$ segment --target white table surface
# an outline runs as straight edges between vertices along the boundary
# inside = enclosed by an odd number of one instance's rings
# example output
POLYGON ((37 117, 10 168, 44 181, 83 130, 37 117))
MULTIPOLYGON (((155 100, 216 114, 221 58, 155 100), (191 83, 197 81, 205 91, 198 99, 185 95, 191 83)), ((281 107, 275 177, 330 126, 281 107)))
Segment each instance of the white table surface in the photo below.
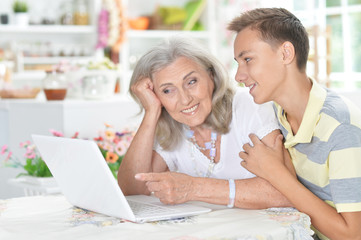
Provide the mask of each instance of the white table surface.
POLYGON ((0 239, 4 240, 33 239, 102 239, 172 239, 176 240, 227 239, 249 240, 258 239, 276 240, 289 239, 311 239, 313 233, 310 229, 310 220, 308 216, 291 208, 276 208, 260 210, 229 209, 225 207, 207 204, 208 207, 212 207, 213 211, 202 215, 175 220, 161 221, 150 223, 138 224, 111 217, 106 216, 74 207, 61 195, 49 195, 45 196, 37 196, 16 198, 0 200, 0 239))

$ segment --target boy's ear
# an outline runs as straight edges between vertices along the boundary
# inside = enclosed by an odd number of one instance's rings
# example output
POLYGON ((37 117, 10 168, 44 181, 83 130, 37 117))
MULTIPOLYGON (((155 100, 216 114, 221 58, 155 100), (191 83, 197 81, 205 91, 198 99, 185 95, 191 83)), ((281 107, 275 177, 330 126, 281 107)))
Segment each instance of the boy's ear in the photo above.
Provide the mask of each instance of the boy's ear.
POLYGON ((281 49, 283 57, 283 60, 285 64, 289 64, 294 60, 296 56, 295 55, 295 51, 294 46, 291 42, 287 41, 281 45, 281 49))

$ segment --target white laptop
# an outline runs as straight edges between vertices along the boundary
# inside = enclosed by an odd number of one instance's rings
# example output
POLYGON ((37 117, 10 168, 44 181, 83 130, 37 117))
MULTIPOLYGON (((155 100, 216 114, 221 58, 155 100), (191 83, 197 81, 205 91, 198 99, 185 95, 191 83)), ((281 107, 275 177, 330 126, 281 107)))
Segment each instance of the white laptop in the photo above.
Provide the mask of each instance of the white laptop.
POLYGON ((72 205, 103 214, 136 222, 144 222, 171 219, 201 214, 212 210, 209 208, 189 204, 167 205, 163 204, 155 197, 142 195, 124 196, 116 180, 110 170, 96 143, 90 140, 74 139, 50 136, 32 135, 33 140, 39 151, 41 156, 48 166, 61 190, 67 199, 72 205))

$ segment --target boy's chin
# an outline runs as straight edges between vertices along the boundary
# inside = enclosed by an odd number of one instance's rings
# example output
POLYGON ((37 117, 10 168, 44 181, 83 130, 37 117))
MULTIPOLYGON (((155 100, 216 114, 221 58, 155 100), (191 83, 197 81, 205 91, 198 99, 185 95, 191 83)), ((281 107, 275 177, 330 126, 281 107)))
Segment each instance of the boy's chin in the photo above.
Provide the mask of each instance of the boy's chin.
POLYGON ((258 104, 262 104, 270 101, 256 96, 252 96, 255 103, 258 104))

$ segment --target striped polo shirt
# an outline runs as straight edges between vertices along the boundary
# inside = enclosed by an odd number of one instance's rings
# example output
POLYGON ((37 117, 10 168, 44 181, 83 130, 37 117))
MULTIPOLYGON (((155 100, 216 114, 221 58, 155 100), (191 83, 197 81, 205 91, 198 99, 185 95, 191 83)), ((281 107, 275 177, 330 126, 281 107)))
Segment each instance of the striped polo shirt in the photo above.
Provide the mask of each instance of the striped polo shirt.
POLYGON ((289 151, 299 179, 305 186, 321 199, 337 209, 338 212, 346 212, 361 211, 361 110, 350 101, 325 88, 314 81, 310 94, 308 103, 300 126, 296 135, 293 135, 289 124, 282 108, 277 103, 275 106, 278 119, 281 125, 281 130, 285 138, 285 146, 289 151))
MULTIPOLYGON (((361 110, 350 101, 346 99, 313 81, 313 85, 310 94, 308 103, 300 126, 296 135, 293 134, 283 109, 279 105, 275 103, 275 109, 285 141, 284 145, 290 154, 299 180, 312 192, 337 210, 337 212, 348 212, 361 211, 361 110)), ((318 232, 319 237, 323 240, 327 238, 318 232)))

